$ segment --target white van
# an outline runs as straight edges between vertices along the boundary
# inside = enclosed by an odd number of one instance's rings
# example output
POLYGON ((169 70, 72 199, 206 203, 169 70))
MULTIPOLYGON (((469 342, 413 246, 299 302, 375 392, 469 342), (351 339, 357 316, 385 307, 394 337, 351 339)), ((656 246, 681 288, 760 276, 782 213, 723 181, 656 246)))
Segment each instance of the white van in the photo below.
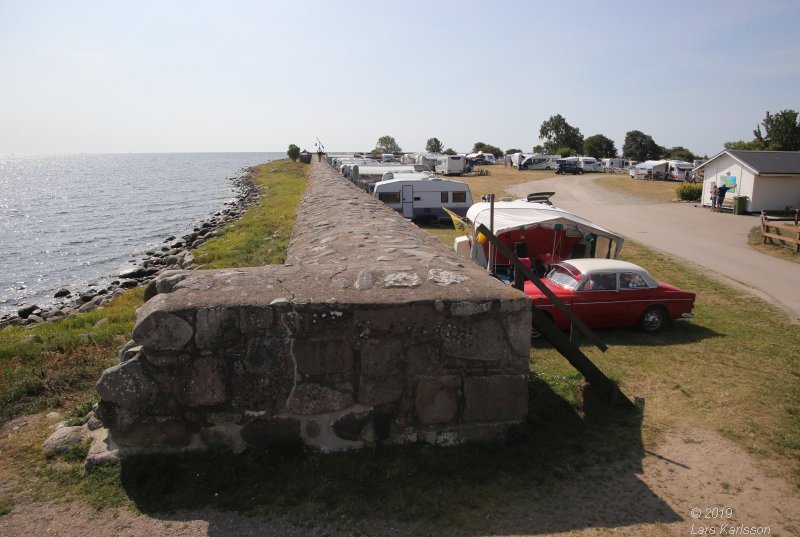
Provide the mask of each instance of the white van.
POLYGON ((388 206, 399 212, 406 218, 416 221, 434 221, 438 220, 449 221, 450 217, 442 208, 446 208, 463 217, 472 204, 472 197, 469 187, 466 183, 459 181, 444 179, 426 174, 400 173, 387 173, 382 180, 374 185, 373 196, 388 206))

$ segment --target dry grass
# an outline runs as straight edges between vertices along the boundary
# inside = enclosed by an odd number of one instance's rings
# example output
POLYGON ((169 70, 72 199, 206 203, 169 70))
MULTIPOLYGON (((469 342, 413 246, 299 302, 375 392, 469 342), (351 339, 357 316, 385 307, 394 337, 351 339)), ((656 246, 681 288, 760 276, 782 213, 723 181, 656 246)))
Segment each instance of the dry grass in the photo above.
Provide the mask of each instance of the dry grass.
POLYGON ((476 166, 475 172, 485 171, 491 174, 482 176, 473 174, 456 178, 469 184, 473 199, 477 201, 482 196, 489 193, 494 193, 497 199, 511 195, 506 192, 507 187, 527 182, 551 178, 555 176, 554 171, 530 170, 520 171, 513 167, 501 165, 476 166))
POLYGON ((800 254, 795 253, 794 249, 794 244, 787 242, 780 245, 776 239, 773 239, 774 243, 770 244, 764 244, 762 239, 761 230, 761 226, 753 227, 748 236, 748 244, 759 252, 796 263, 800 263, 800 254))
POLYGON ((604 188, 613 191, 623 193, 630 196, 645 198, 652 201, 665 202, 670 202, 677 199, 676 189, 681 183, 670 181, 658 181, 635 179, 626 174, 603 174, 596 182, 604 188))

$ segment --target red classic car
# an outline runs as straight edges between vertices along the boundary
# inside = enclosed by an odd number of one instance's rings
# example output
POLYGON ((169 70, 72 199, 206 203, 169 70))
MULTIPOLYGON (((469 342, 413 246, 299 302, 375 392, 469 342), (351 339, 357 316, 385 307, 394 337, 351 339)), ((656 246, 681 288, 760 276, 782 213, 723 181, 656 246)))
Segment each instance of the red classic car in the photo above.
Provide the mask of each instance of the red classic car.
MULTIPOLYGON (((542 281, 562 301, 590 328, 638 326, 646 332, 658 331, 671 320, 683 317, 691 317, 696 295, 668 284, 658 282, 643 268, 631 263, 612 259, 573 259, 553 264, 542 281)), ((571 323, 531 281, 525 281, 524 292, 532 299, 534 304, 549 316, 560 330, 568 330, 571 323)))

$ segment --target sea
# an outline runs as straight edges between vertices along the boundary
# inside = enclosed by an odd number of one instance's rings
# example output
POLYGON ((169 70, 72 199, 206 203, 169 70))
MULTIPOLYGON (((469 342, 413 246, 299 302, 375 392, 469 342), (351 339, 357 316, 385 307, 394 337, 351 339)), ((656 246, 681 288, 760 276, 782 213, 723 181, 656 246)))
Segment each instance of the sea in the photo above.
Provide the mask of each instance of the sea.
POLYGON ((248 167, 284 157, 285 153, 256 153, 77 154, 73 155, 0 156, 0 317, 29 304, 43 305, 55 303, 54 293, 62 287, 74 292, 107 285, 148 250, 161 248, 168 237, 184 235, 235 198, 233 179, 244 174, 248 167))

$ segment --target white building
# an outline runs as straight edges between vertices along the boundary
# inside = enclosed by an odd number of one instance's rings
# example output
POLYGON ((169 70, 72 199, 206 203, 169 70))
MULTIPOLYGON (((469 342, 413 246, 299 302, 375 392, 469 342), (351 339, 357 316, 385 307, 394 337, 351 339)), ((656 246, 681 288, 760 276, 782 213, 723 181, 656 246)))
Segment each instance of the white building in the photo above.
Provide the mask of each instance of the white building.
POLYGON ((713 184, 720 186, 724 183, 734 187, 726 195, 726 205, 732 203, 734 196, 747 196, 750 200, 745 205, 745 211, 756 212, 765 209, 769 210, 792 209, 800 208, 800 152, 788 151, 761 151, 725 150, 694 169, 695 173, 701 173, 704 178, 702 200, 703 206, 710 206, 710 192, 713 184))

